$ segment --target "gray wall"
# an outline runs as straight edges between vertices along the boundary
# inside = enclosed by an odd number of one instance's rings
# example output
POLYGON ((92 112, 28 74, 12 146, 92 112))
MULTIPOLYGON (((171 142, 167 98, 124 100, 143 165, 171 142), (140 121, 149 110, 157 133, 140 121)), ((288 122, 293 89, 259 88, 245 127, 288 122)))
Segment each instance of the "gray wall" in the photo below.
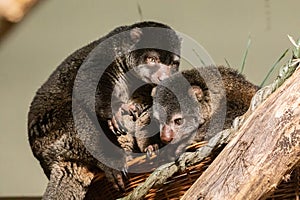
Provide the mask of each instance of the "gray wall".
MULTIPOLYGON (((81 1, 77 0, 57 1, 46 1, 36 8, 26 19, 0 47, 0 87, 1 91, 0 106, 0 125, 2 133, 0 135, 0 196, 16 196, 41 195, 45 189, 47 181, 38 163, 34 158, 29 147, 26 128, 28 108, 36 90, 63 59, 77 48, 103 35, 115 27, 120 25, 133 23, 140 20, 137 8, 137 1, 124 0, 120 1, 116 0, 102 1, 91 0, 81 1)), ((295 0, 276 1, 264 0, 249 1, 241 0, 213 1, 207 0, 192 0, 188 1, 174 0, 159 0, 145 1, 139 0, 143 12, 144 20, 155 20, 169 24, 177 30, 188 35, 193 38, 207 50, 217 64, 225 64, 224 57, 228 60, 232 66, 238 68, 241 64, 249 34, 251 35, 252 42, 246 64, 245 72, 248 78, 256 83, 260 83, 273 63, 278 59, 285 49, 291 46, 287 38, 287 34, 299 37, 299 26, 300 22, 299 1, 295 0)))

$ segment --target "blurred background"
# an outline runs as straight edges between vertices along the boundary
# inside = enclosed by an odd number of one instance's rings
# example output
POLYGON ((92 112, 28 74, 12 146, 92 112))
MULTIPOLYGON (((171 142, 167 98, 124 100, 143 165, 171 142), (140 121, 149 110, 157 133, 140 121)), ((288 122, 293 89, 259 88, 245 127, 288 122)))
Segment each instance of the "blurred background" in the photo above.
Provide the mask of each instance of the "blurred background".
MULTIPOLYGON (((247 1, 243 0, 212 1, 208 0, 192 0, 188 1, 174 0, 153 0, 149 1, 141 0, 112 0, 108 1, 90 0, 82 1, 78 0, 66 1, 26 0, 0 0, 0 87, 1 91, 0 104, 0 197, 41 196, 46 188, 47 180, 38 162, 32 155, 27 138, 27 114, 30 103, 36 91, 61 61, 75 50, 92 41, 104 35, 117 26, 131 24, 143 20, 153 20, 165 23, 194 39, 206 49, 216 63, 226 65, 225 58, 233 68, 241 68, 250 35, 251 44, 248 50, 244 72, 249 80, 259 85, 275 62, 276 62, 286 49, 292 47, 286 35, 292 35, 297 39, 300 35, 299 26, 300 22, 299 1, 295 0, 278 1, 264 0, 247 1)), ((269 82, 273 80, 277 73, 277 68, 270 77, 269 82)), ((279 66, 288 60, 290 53, 280 62, 279 66)))

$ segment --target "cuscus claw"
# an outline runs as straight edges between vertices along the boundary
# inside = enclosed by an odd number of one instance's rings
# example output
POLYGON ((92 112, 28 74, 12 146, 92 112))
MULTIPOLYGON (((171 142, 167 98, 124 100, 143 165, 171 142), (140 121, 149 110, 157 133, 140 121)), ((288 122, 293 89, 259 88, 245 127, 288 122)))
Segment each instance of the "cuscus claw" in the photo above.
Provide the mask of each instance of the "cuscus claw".
POLYGON ((148 145, 150 146, 146 147, 145 151, 148 159, 149 158, 150 158, 154 155, 158 155, 159 153, 159 145, 157 144, 151 144, 153 145, 148 145))
POLYGON ((114 188, 119 191, 124 192, 125 190, 125 185, 123 180, 123 176, 121 172, 115 169, 111 169, 109 170, 105 170, 105 173, 108 180, 112 183, 114 188))
POLYGON ((112 120, 108 120, 108 126, 109 128, 112 132, 114 134, 117 136, 119 136, 119 134, 115 131, 115 127, 113 125, 112 120))
POLYGON ((126 165, 122 170, 122 172, 123 176, 127 179, 129 179, 128 173, 128 169, 126 165))

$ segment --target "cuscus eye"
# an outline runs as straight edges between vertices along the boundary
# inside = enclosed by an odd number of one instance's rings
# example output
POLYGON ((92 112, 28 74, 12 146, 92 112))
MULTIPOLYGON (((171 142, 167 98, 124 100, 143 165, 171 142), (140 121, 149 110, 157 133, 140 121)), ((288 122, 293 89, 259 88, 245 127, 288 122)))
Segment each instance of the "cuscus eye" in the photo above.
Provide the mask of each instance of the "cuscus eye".
POLYGON ((180 125, 179 126, 183 124, 184 120, 183 118, 176 118, 175 120, 174 118, 174 122, 176 125, 180 125))
POLYGON ((155 64, 160 62, 158 57, 152 56, 151 57, 147 57, 146 59, 146 63, 149 64, 155 64))

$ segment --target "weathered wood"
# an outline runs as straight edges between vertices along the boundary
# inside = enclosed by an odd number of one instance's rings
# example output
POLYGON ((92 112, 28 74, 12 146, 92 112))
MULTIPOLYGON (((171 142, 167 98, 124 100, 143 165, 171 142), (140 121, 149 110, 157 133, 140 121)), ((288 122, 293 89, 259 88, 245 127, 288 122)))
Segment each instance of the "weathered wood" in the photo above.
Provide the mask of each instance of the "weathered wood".
POLYGON ((290 172, 300 159, 300 70, 298 69, 290 78, 250 115, 240 128, 237 134, 223 150, 210 166, 183 196, 182 200, 199 199, 212 199, 221 200, 257 199, 261 198, 276 187, 281 181, 284 175, 290 172))

